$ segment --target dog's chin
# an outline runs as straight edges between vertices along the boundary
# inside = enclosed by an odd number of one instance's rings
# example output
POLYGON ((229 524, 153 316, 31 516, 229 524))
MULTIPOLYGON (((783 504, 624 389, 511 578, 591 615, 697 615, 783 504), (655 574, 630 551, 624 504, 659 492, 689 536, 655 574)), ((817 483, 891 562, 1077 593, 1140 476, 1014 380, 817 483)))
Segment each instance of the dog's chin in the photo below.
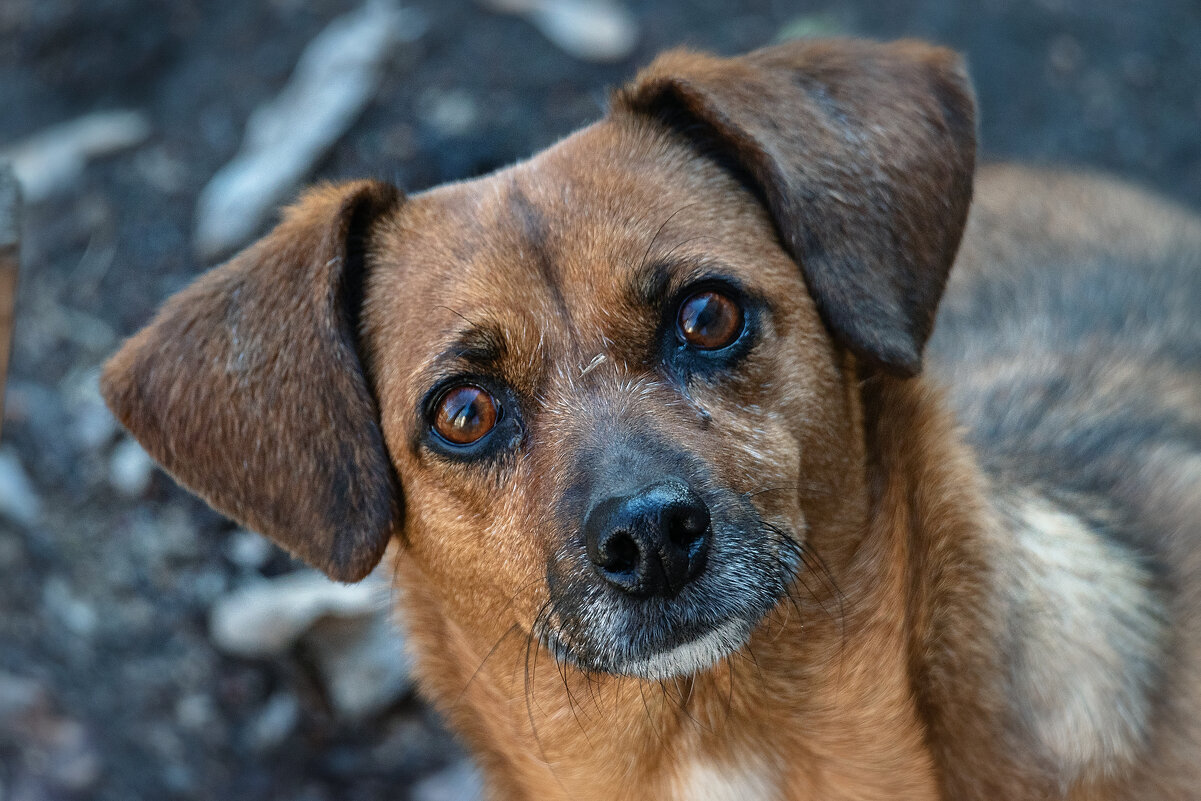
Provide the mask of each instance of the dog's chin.
POLYGON ((708 668, 742 648, 749 638, 753 626, 741 620, 731 620, 705 634, 666 650, 641 658, 630 659, 617 666, 614 672, 623 675, 646 679, 657 680, 696 674, 708 668))
POLYGON ((643 652, 632 650, 606 659, 580 653, 566 645, 554 632, 547 632, 546 637, 549 649, 556 660, 591 673, 601 673, 650 680, 662 680, 677 677, 691 676, 704 671, 742 648, 749 639, 755 625, 740 619, 733 619, 720 624, 709 630, 687 639, 643 652))

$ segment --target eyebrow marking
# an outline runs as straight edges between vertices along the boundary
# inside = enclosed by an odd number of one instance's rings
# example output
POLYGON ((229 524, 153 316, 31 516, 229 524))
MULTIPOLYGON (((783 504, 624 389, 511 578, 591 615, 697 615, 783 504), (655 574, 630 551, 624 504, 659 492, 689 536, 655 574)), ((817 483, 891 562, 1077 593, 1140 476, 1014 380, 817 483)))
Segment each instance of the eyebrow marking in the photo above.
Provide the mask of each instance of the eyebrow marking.
POLYGON ((460 331, 441 354, 435 358, 435 364, 458 361, 465 362, 478 369, 484 370, 492 368, 505 359, 508 353, 508 344, 500 328, 494 324, 474 324, 460 331))
POLYGON ((630 274, 628 286, 630 294, 644 305, 653 308, 661 306, 667 298, 673 279, 672 270, 668 265, 660 261, 645 262, 630 274))

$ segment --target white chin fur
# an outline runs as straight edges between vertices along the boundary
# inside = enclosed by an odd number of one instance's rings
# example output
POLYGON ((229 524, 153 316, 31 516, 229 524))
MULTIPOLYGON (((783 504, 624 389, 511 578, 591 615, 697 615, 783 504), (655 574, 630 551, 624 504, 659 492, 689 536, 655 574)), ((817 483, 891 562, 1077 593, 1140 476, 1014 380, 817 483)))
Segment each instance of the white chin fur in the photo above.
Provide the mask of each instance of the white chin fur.
POLYGON ((625 662, 618 667, 617 672, 646 679, 657 680, 692 674, 709 667, 725 656, 743 646, 749 637, 750 628, 745 621, 733 620, 691 642, 680 645, 647 658, 625 662))

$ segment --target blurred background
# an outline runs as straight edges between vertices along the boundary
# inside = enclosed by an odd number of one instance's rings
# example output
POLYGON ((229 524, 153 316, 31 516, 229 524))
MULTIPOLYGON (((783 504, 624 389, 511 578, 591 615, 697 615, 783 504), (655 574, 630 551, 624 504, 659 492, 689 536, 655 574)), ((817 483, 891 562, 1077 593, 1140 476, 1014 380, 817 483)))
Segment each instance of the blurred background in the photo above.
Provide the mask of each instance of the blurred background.
POLYGON ((96 393, 98 365, 166 296, 270 226, 274 208, 312 180, 375 176, 412 191, 492 170, 529 154, 602 114, 607 91, 664 48, 682 43, 728 55, 795 36, 925 37, 965 51, 978 90, 983 157, 1104 169, 1201 209, 1201 5, 1195 0, 893 0, 887 3, 692 0, 0 0, 0 158, 12 161, 25 194, 20 285, 0 449, 0 801, 47 799, 467 799, 479 796, 478 779, 436 717, 413 695, 405 657, 386 617, 387 587, 342 588, 317 579, 250 532, 241 531, 174 486, 116 426, 96 393))

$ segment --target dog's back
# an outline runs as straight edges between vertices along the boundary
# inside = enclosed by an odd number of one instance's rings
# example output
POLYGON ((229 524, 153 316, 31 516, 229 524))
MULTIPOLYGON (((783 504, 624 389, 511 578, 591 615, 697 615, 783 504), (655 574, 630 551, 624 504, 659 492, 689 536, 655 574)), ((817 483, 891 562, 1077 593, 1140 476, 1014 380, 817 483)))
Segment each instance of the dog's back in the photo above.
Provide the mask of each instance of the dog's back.
POLYGON ((988 479, 1005 554, 997 625, 1008 641, 1010 699, 1048 752, 1084 771, 1145 747, 1156 756, 1141 781, 1164 789, 1201 750, 1201 732, 1189 711, 1201 703, 1201 515, 1201 218, 1107 179, 1006 168, 983 169, 965 238, 928 351, 927 371, 943 386, 988 479))

